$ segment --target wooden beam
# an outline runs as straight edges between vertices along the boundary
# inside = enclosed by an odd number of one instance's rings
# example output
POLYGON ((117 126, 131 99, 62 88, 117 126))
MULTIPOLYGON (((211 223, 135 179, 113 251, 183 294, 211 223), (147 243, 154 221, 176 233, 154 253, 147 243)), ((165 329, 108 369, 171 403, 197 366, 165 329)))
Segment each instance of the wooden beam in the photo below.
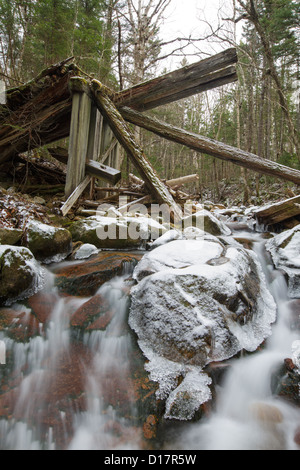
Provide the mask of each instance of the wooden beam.
POLYGON ((112 184, 115 184, 119 182, 121 178, 121 173, 120 171, 115 169, 108 166, 92 160, 87 160, 85 165, 86 171, 86 173, 97 178, 108 182, 112 184))
POLYGON ((259 222, 267 226, 273 225, 279 223, 296 216, 300 214, 300 195, 286 200, 276 203, 260 209, 255 212, 255 216, 259 222))
POLYGON ((191 96, 197 93, 223 85, 237 80, 236 70, 232 65, 238 62, 236 48, 230 48, 220 53, 196 63, 154 79, 137 85, 133 87, 114 94, 111 97, 117 107, 124 106, 128 106, 134 109, 142 111, 152 109, 158 106, 191 96))
POLYGON ((91 86, 93 93, 95 104, 106 119, 119 142, 123 147, 129 156, 145 182, 150 192, 159 203, 167 204, 170 209, 171 218, 175 221, 180 220, 182 216, 181 211, 174 200, 167 187, 162 182, 148 160, 144 153, 136 142, 130 128, 121 115, 113 103, 106 94, 100 82, 93 80, 91 86))
POLYGON ((90 183, 91 182, 91 178, 92 177, 88 176, 84 178, 84 179, 71 194, 61 208, 61 212, 63 216, 67 215, 67 214, 73 206, 77 201, 83 192, 90 183))
MULTIPOLYGON (((121 178, 121 171, 115 169, 101 163, 97 162, 93 160, 87 160, 85 163, 85 174, 89 175, 98 179, 100 179, 112 184, 115 184, 119 182, 121 178)), ((68 151, 63 148, 49 148, 47 149, 51 156, 61 162, 67 165, 68 159, 68 151)))
POLYGON ((277 177, 294 183, 300 186, 300 171, 260 157, 256 155, 228 145, 218 141, 196 134, 187 131, 170 125, 145 115, 128 107, 124 107, 119 110, 125 120, 150 131, 170 141, 178 143, 187 147, 197 152, 213 156, 222 160, 228 161, 254 171, 265 174, 277 177))
MULTIPOLYGON (((67 166, 67 171, 65 192, 65 196, 69 197, 77 187, 83 180, 85 175, 85 165, 88 146, 88 141, 90 124, 91 106, 91 100, 86 94, 73 89, 72 113, 70 129, 69 146, 69 154, 67 166)), ((72 79, 70 83, 72 84, 72 79)))

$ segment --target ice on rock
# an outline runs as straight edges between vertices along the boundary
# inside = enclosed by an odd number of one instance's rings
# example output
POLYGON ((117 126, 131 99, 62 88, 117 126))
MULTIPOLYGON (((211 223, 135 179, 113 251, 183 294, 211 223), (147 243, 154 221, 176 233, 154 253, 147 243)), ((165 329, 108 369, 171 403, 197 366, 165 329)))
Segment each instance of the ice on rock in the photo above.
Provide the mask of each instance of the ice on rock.
POLYGON ((91 255, 98 253, 98 251, 99 251, 95 245, 90 244, 86 243, 86 244, 81 245, 74 255, 74 259, 78 260, 85 259, 89 258, 91 255))
POLYGON ((276 305, 266 285, 264 275, 255 255, 241 247, 225 246, 218 240, 183 240, 171 241, 147 253, 138 264, 133 275, 137 283, 132 289, 132 299, 129 320, 130 327, 137 333, 140 347, 149 361, 146 366, 151 378, 159 383, 159 396, 166 398, 166 417, 181 419, 189 419, 202 404, 210 398, 209 384, 211 379, 202 371, 209 362, 227 359, 243 349, 254 351, 271 332, 270 325, 276 320, 276 305), (184 411, 182 407, 183 397, 187 398, 184 411))
POLYGON ((300 374, 300 340, 297 340, 293 342, 292 346, 292 350, 293 356, 292 358, 294 363, 297 368, 298 373, 300 374))
POLYGON ((289 296, 292 298, 300 298, 300 225, 297 226, 289 230, 287 230, 277 235, 266 243, 266 249, 268 250, 272 257, 273 262, 276 268, 284 271, 288 277, 289 296))
POLYGON ((199 368, 194 367, 194 368, 187 372, 187 374, 180 385, 174 390, 170 394, 166 402, 166 408, 165 417, 170 419, 187 420, 192 419, 195 413, 200 407, 204 403, 210 400, 211 396, 211 392, 209 386, 212 381, 208 375, 200 371, 199 368))

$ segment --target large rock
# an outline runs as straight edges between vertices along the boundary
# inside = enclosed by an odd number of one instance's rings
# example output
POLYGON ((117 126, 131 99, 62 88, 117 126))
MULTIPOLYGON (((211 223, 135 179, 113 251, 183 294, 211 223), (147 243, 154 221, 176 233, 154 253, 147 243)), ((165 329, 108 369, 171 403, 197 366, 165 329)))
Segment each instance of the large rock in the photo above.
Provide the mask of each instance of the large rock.
POLYGON ((110 251, 106 252, 101 252, 92 256, 84 262, 80 261, 76 262, 71 262, 64 266, 53 269, 55 276, 55 283, 59 291, 69 295, 82 296, 93 296, 102 284, 116 276, 123 274, 126 269, 127 265, 135 264, 142 258, 142 253, 115 252, 110 251))
POLYGON ((218 239, 199 240, 176 240, 161 246, 146 254, 136 268, 133 275, 138 284, 132 288, 132 302, 129 320, 129 324, 137 334, 140 347, 149 361, 146 365, 151 379, 159 383, 158 398, 166 399, 166 418, 190 419, 201 404, 211 399, 210 385, 211 380, 201 369, 210 362, 224 360, 233 356, 243 349, 254 351, 271 333, 271 325, 276 319, 276 305, 266 286, 265 279, 255 254, 234 246, 225 246, 218 239))
POLYGON ((60 262, 70 254, 72 250, 72 238, 69 231, 63 228, 55 227, 31 219, 26 226, 24 245, 30 249, 34 255, 36 259, 44 263, 60 262))
POLYGON ((30 250, 24 247, 14 247, 7 245, 0 245, 0 305, 8 304, 14 301, 28 297, 39 290, 43 283, 43 271, 35 259, 30 250))
POLYGON ((184 228, 192 227, 196 227, 201 230, 212 235, 217 236, 227 236, 231 235, 231 230, 220 220, 216 216, 206 209, 198 210, 194 215, 184 217, 182 223, 184 228))
POLYGON ((166 231, 164 226, 147 217, 133 217, 117 215, 113 217, 105 216, 94 216, 74 222, 70 227, 70 231, 74 242, 80 241, 86 244, 92 244, 98 248, 115 249, 119 249, 138 248, 151 238, 151 233, 156 239, 166 231))
POLYGON ((300 298, 300 225, 297 226, 289 230, 283 232, 277 235, 266 243, 266 249, 270 252, 274 264, 277 269, 280 269, 285 272, 288 278, 288 293, 291 298, 300 298))
POLYGON ((7 245, 14 245, 18 243, 21 239, 23 234, 23 230, 9 227, 0 227, 0 244, 7 245))

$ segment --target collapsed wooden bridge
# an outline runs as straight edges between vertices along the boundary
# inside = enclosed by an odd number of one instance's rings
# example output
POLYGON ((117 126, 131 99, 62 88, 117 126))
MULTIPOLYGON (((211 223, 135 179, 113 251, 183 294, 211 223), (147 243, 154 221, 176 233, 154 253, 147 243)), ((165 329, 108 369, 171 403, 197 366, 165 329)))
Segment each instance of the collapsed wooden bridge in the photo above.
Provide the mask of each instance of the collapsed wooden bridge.
POLYGON ((17 158, 21 154, 69 137, 69 148, 67 152, 58 148, 50 150, 51 156, 67 164, 65 191, 66 201, 61 211, 65 215, 87 187, 94 184, 95 178, 114 185, 121 180, 121 149, 122 147, 133 163, 153 199, 160 203, 167 203, 175 218, 180 214, 173 196, 171 187, 160 179, 141 148, 136 141, 128 123, 144 128, 166 139, 186 146, 197 152, 210 155, 258 172, 287 180, 300 185, 300 171, 279 164, 211 139, 174 127, 145 115, 144 111, 169 103, 236 81, 237 77, 236 69, 237 55, 233 47, 209 58, 120 92, 114 92, 80 71, 71 58, 47 69, 33 80, 22 86, 7 91, 6 104, 0 107, 0 165, 17 158))

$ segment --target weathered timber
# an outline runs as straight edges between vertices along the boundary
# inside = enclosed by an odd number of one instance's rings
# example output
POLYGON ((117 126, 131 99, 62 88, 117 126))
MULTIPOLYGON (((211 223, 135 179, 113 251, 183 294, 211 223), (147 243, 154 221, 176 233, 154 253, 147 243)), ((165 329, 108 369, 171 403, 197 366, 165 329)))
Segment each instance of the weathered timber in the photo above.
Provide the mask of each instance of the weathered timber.
POLYGON ((43 90, 47 86, 52 84, 56 82, 57 77, 62 75, 66 73, 71 69, 78 71, 77 67, 72 63, 70 67, 66 65, 75 58, 72 56, 56 64, 54 64, 44 69, 34 78, 28 82, 22 85, 17 87, 9 88, 6 92, 6 105, 9 110, 14 111, 19 107, 23 105, 29 100, 31 100, 43 90))
POLYGON ((43 72, 38 80, 35 80, 22 87, 12 89, 7 91, 7 104, 0 107, 0 164, 9 160, 17 155, 67 137, 69 136, 72 101, 69 89, 69 78, 78 74, 78 70, 74 64, 67 65, 64 64, 60 66, 51 67, 43 72), (48 69, 49 75, 46 74, 48 69))
POLYGON ((172 188, 179 187, 185 184, 191 183, 199 180, 199 176, 198 174, 194 174, 192 175, 188 175, 181 177, 169 180, 166 181, 166 184, 172 188))
POLYGON ((262 224, 265 226, 270 226, 275 224, 280 223, 293 217, 300 215, 300 195, 292 198, 264 207, 260 209, 255 212, 255 216, 260 224, 262 224))
POLYGON ((124 106, 128 106, 134 109, 142 111, 152 109, 158 106, 176 101, 193 95, 237 80, 236 68, 232 65, 238 62, 236 48, 230 48, 220 53, 191 65, 187 66, 154 79, 137 85, 131 88, 121 91, 110 96, 117 107, 124 106))
MULTIPOLYGON (((112 184, 115 184, 119 182, 121 178, 121 171, 115 169, 101 163, 89 159, 85 161, 85 174, 89 175, 98 179, 100 179, 112 184)), ((62 148, 49 148, 48 151, 52 157, 56 159, 62 163, 67 164, 68 162, 68 151, 62 148)))
POLYGON ((145 115, 128 107, 123 107, 119 110, 125 120, 150 131, 166 139, 188 147, 197 152, 213 156, 222 160, 228 161, 248 169, 261 173, 277 177, 300 185, 300 171, 260 157, 256 155, 228 145, 223 143, 170 125, 158 120, 145 115))
POLYGON ((85 93, 76 92, 73 91, 71 124, 70 127, 69 154, 67 168, 66 184, 65 191, 65 196, 68 198, 83 180, 85 175, 85 165, 88 146, 88 141, 90 126, 91 105, 91 101, 85 93))
POLYGON ((61 208, 61 212, 63 216, 68 215, 66 214, 70 211, 73 206, 77 201, 83 192, 90 183, 91 182, 91 178, 90 176, 86 176, 77 187, 71 194, 61 208))
MULTIPOLYGON (((165 184, 171 188, 178 188, 185 184, 197 181, 199 180, 199 175, 197 174, 192 174, 194 175, 189 175, 165 181, 165 184)), ((144 187, 145 183, 143 180, 134 175, 130 173, 129 176, 129 180, 132 184, 137 185, 142 189, 144 187)))
POLYGON ((162 182, 148 160, 144 153, 136 142, 130 128, 113 103, 103 90, 103 88, 99 82, 94 79, 91 85, 93 92, 94 102, 102 114, 109 124, 116 137, 131 159, 134 165, 139 172, 142 178, 145 182, 150 192, 159 203, 167 204, 169 206, 172 218, 175 222, 181 218, 181 212, 168 189, 162 182))
POLYGON ((112 184, 115 184, 119 182, 121 178, 121 173, 120 171, 106 165, 97 162, 92 160, 87 160, 86 165, 86 173, 87 173, 97 178, 108 182, 112 184))

